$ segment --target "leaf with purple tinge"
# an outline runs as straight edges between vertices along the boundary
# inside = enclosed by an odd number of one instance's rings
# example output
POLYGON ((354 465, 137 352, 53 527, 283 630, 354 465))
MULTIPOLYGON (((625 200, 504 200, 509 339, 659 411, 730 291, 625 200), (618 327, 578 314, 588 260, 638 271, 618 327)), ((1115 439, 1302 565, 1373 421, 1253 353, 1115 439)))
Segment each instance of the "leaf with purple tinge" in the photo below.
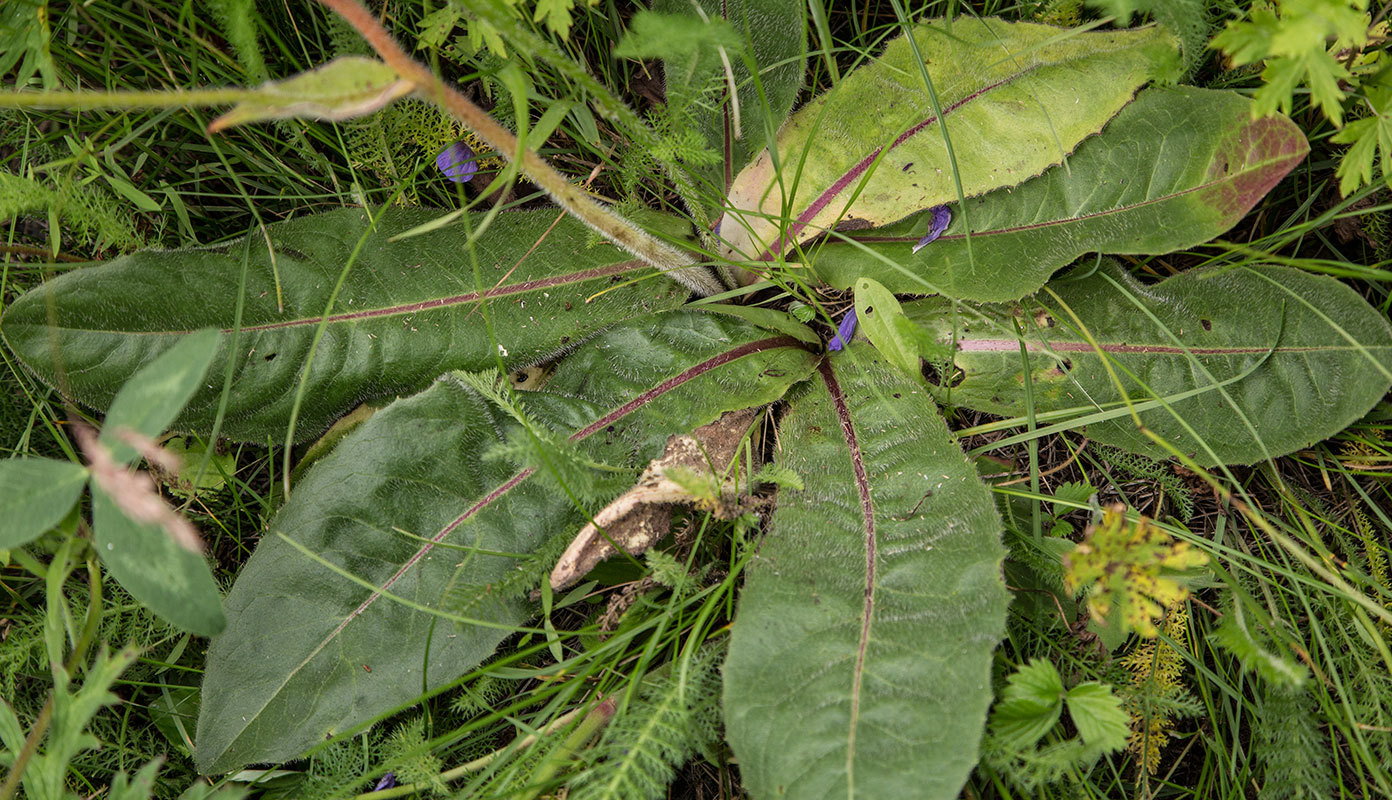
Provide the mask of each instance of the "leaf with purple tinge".
POLYGON ((1025 375, 1014 322, 1025 324, 1035 413, 1076 409, 1075 418, 1110 411, 1110 418, 1093 420, 1085 429, 1092 440, 1162 458, 1168 453, 1135 427, 1115 381, 1121 382, 1146 428, 1204 464, 1247 464, 1286 454, 1337 433, 1371 409, 1392 385, 1392 329, 1385 318, 1353 290, 1336 279, 1278 266, 1194 269, 1146 287, 1108 259, 1096 272, 1080 267, 1077 279, 1067 274, 1049 284, 1049 289, 1022 307, 1017 303, 989 304, 976 309, 938 297, 903 304, 905 314, 938 342, 955 349, 950 381, 931 381, 928 388, 959 406, 1009 417, 1026 414, 1025 375), (1115 377, 1102 365, 1103 354, 1112 363, 1115 377))
POLYGON ((1036 24, 960 18, 948 24, 938 19, 911 29, 922 62, 917 60, 907 38, 895 39, 880 57, 845 77, 835 88, 808 103, 783 126, 776 141, 780 177, 771 154, 765 151, 739 174, 729 191, 727 221, 721 230, 732 259, 768 260, 791 255, 794 246, 843 222, 862 227, 887 224, 929 207, 959 200, 956 172, 966 198, 1018 184, 1061 162, 1084 138, 1098 132, 1148 81, 1172 79, 1179 67, 1175 40, 1159 28, 1079 33, 1036 24), (922 77, 925 69, 933 80, 942 121, 936 116, 922 77), (947 157, 942 122, 955 145, 955 161, 947 157))
POLYGON ((1226 232, 1307 155, 1308 145, 1300 129, 1285 117, 1251 118, 1252 102, 1233 92, 1179 87, 1145 90, 1096 137, 1083 142, 1069 159, 1067 171, 1058 167, 1017 187, 999 190, 967 202, 967 211, 930 247, 907 257, 903 248, 937 227, 936 215, 927 212, 888 227, 836 235, 807 250, 817 276, 837 289, 850 288, 861 275, 872 276, 894 292, 923 294, 935 291, 962 299, 994 302, 1018 299, 1040 288, 1053 272, 1087 253, 1161 254, 1198 245, 1226 232), (965 228, 970 221, 970 247, 965 228))

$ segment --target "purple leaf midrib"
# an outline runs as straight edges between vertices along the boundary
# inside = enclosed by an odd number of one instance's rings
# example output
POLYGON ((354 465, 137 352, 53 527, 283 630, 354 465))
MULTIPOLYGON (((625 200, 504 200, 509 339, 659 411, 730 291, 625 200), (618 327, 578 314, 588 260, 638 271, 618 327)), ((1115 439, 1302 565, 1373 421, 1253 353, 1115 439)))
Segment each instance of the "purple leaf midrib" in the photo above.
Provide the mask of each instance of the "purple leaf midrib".
POLYGON ((854 768, 855 745, 866 655, 874 609, 877 549, 874 508, 870 492, 870 486, 858 440, 846 401, 829 358, 823 358, 818 368, 832 401, 852 461, 856 488, 861 502, 866 555, 864 602, 854 670, 847 744, 847 780, 849 788, 854 795, 854 768))
MULTIPOLYGON (((448 523, 417 550, 390 578, 374 591, 309 653, 286 677, 286 683, 352 622, 358 618, 430 551, 461 525, 534 474, 536 468, 527 468, 516 473, 448 523)), ((752 354, 781 347, 806 347, 802 342, 787 336, 777 336, 746 343, 701 362, 666 380, 571 435, 569 441, 580 441, 669 391, 713 369, 752 354)))
MULTIPOLYGON (((646 266, 641 260, 630 260, 601 267, 508 285, 498 286, 488 290, 358 311, 331 314, 326 318, 317 316, 242 327, 242 331, 251 332, 316 325, 323 321, 330 323, 347 322, 390 316, 410 314, 517 294, 521 294, 610 276, 646 266)), ((233 329, 223 329, 222 333, 231 334, 233 329)))
POLYGON ((1039 69, 1035 66, 983 87, 942 109, 942 117, 934 115, 916 124, 898 136, 890 145, 878 147, 854 165, 810 203, 779 240, 762 253, 757 260, 770 261, 788 245, 795 241, 798 235, 816 215, 822 211, 832 200, 860 178, 883 153, 893 150, 918 133, 967 104, 995 89, 1012 82, 1039 69))
MULTIPOLYGON (((1190 188, 1134 203, 1078 216, 1056 219, 1004 228, 989 230, 971 231, 970 236, 976 238, 1010 234, 1033 230, 1069 225, 1093 219, 1131 211, 1223 185, 1255 172, 1292 160, 1298 162, 1304 158, 1304 154, 1284 154, 1282 158, 1269 160, 1239 172, 1230 173, 1220 179, 1200 184, 1190 188)), ((861 243, 910 243, 919 241, 920 236, 881 236, 849 234, 845 237, 861 243)), ((937 242, 967 239, 967 233, 941 235, 937 242)), ((826 245, 850 244, 840 237, 827 240, 826 245)))
MULTIPOLYGON (((1026 342, 1027 350, 1034 352, 1079 352, 1092 353, 1100 349, 1108 353, 1166 355, 1237 355, 1300 352, 1322 352, 1332 349, 1327 347, 1311 346, 1262 347, 1258 346, 1210 347, 1185 347, 1166 345, 1155 345, 1116 343, 1100 343, 1097 348, 1087 342, 1056 341, 1046 343, 1026 342)), ((1021 343, 1016 339, 967 339, 957 341, 957 349, 962 352, 1018 352, 1021 343)))

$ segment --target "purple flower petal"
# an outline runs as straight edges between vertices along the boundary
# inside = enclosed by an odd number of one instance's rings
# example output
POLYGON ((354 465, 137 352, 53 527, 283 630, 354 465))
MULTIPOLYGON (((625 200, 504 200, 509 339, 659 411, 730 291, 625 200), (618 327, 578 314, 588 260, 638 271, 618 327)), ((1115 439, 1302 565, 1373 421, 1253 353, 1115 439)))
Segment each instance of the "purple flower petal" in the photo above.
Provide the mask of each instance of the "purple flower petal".
POLYGON ((952 216, 949 208, 944 204, 931 209, 932 219, 931 229, 913 248, 912 252, 916 253, 920 250, 940 237, 951 222, 952 216))
POLYGON ((394 772, 389 771, 382 777, 372 790, 374 792, 382 791, 388 789, 395 788, 397 784, 396 778, 394 772))
POLYGON ((828 349, 832 351, 839 351, 849 344, 857 326, 857 313, 853 307, 843 318, 838 328, 837 334, 828 345, 828 349))
POLYGON ((463 140, 452 144, 437 155, 436 162, 438 169, 450 180, 457 183, 468 183, 478 171, 477 155, 463 140))

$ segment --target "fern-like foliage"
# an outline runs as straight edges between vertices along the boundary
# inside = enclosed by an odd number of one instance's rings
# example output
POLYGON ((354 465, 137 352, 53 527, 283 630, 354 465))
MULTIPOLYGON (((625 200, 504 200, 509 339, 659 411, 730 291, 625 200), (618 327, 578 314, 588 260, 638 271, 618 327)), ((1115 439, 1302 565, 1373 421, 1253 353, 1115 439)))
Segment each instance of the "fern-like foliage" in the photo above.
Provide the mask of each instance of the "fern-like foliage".
POLYGON ((1210 635, 1210 641, 1220 646, 1236 658, 1244 669, 1255 671, 1260 677, 1269 683, 1294 689, 1303 685, 1310 675, 1303 665, 1271 646, 1267 636, 1253 625, 1242 605, 1235 601, 1228 608, 1219 627, 1210 635))
POLYGON ((450 708, 454 713, 466 718, 491 711, 495 705, 509 693, 508 683, 490 673, 485 674, 461 687, 460 693, 451 700, 450 708))
POLYGON ((1098 459, 1133 479, 1149 481, 1158 485, 1173 507, 1173 516, 1181 522, 1188 522, 1194 515, 1194 503, 1190 490, 1179 476, 1170 470, 1168 463, 1106 446, 1099 446, 1098 459))
POLYGON ((414 785, 425 794, 445 793, 449 789, 440 777, 445 765, 433 751, 426 737, 425 720, 423 716, 416 716, 399 725, 386 739, 382 748, 382 758, 387 768, 395 774, 398 783, 414 785))
POLYGON ((486 604, 493 604, 501 599, 518 598, 531 594, 545 580, 575 534, 573 530, 557 531, 528 556, 518 561, 515 569, 508 571, 507 575, 486 585, 470 583, 462 579, 467 573, 468 560, 463 560, 444 593, 439 607, 446 612, 462 616, 470 616, 486 604))
POLYGON ((10 219, 31 214, 62 220, 65 224, 64 232, 78 244, 99 250, 109 248, 125 251, 146 246, 145 238, 131 225, 131 215, 121 210, 119 201, 110 193, 93 183, 79 183, 70 177, 58 176, 46 183, 0 170, 0 219, 10 219))
POLYGON ((677 768, 694 754, 707 748, 717 735, 716 710, 719 706, 719 682, 716 668, 724 648, 706 647, 695 656, 683 671, 680 662, 671 664, 668 675, 647 677, 637 699, 611 721, 602 740, 593 751, 594 764, 572 779, 567 800, 644 800, 664 797, 677 768))
POLYGON ((1180 649, 1190 649, 1189 621, 1190 617, 1187 605, 1180 603, 1171 608, 1160 628, 1165 638, 1143 639, 1118 663, 1131 674, 1131 682, 1125 694, 1127 710, 1131 716, 1131 734, 1128 741, 1128 749, 1143 765, 1147 773, 1154 775, 1159 770, 1161 753, 1168 744, 1178 718, 1195 716, 1202 708, 1182 684, 1186 663, 1180 649))
MULTIPOLYGON (((318 800, 343 800, 356 794, 366 785, 369 767, 375 761, 376 737, 366 733, 364 736, 341 740, 330 744, 311 755, 302 781, 292 787, 287 787, 281 797, 314 798, 318 800)), ((268 797, 274 798, 276 794, 270 793, 268 797)))
POLYGON ((269 80, 269 75, 263 58, 257 29, 260 19, 253 0, 209 0, 208 7, 233 49, 239 62, 250 81, 261 82, 269 80))
POLYGON ((1333 773, 1327 736, 1322 733, 1313 708, 1312 697, 1304 690, 1266 684, 1254 720, 1253 747, 1264 768, 1264 778, 1259 796, 1263 800, 1312 800, 1334 796, 1333 773))
POLYGON ((576 444, 532 419, 527 412, 520 395, 510 394, 496 369, 477 373, 453 373, 452 378, 471 389, 509 415, 526 429, 526 435, 514 436, 490 449, 484 458, 506 460, 520 469, 535 468, 537 478, 555 484, 555 488, 585 503, 599 502, 625 489, 631 482, 631 470, 588 459, 576 444))

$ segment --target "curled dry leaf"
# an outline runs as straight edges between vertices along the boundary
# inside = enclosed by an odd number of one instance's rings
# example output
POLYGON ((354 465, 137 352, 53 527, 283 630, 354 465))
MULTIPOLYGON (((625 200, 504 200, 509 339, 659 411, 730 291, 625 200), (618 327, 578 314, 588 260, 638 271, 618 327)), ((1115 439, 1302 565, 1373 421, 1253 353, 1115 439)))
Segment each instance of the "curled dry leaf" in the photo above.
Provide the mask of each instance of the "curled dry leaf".
MULTIPOLYGON (((99 442, 96 434, 88 426, 74 426, 74 435, 88 461, 92 479, 111 499, 126 516, 138 522, 157 525, 169 534, 174 541, 191 552, 201 555, 204 551, 203 543, 197 531, 191 523, 172 509, 162 498, 154 482, 147 473, 131 470, 116 462, 108 448, 99 442)), ((119 436, 152 463, 166 469, 177 466, 177 458, 163 451, 152 439, 124 429, 119 436)))
POLYGON ((722 476, 737 453, 739 445, 756 416, 756 408, 730 412, 693 432, 669 437, 662 456, 650 462, 633 487, 603 509, 576 536, 559 560, 549 577, 553 589, 561 589, 576 582, 603 560, 616 553, 616 544, 632 555, 640 554, 668 533, 673 505, 695 505, 722 517, 736 516, 744 510, 735 482, 716 478, 709 495, 693 492, 691 476, 722 476))

